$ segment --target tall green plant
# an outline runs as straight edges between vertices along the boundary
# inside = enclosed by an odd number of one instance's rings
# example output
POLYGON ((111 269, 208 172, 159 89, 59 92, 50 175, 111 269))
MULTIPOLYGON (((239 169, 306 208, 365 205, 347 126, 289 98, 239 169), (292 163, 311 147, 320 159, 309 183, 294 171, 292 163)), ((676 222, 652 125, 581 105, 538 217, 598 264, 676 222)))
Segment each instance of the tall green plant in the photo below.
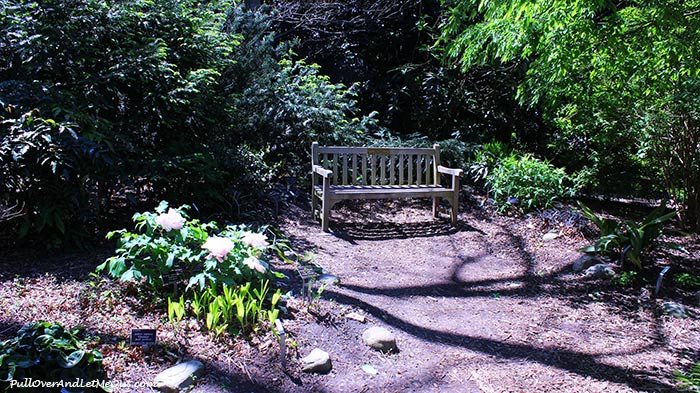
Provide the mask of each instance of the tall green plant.
POLYGON ((660 246, 681 251, 687 252, 682 246, 671 242, 659 242, 658 238, 665 234, 664 227, 668 221, 677 216, 677 212, 667 212, 664 205, 655 209, 642 219, 640 223, 629 220, 622 222, 612 219, 598 217, 592 210, 579 201, 579 205, 582 209, 582 214, 597 226, 600 231, 600 236, 595 243, 580 250, 581 252, 604 254, 615 258, 620 257, 622 261, 629 260, 638 270, 643 268, 645 255, 656 246, 660 246))

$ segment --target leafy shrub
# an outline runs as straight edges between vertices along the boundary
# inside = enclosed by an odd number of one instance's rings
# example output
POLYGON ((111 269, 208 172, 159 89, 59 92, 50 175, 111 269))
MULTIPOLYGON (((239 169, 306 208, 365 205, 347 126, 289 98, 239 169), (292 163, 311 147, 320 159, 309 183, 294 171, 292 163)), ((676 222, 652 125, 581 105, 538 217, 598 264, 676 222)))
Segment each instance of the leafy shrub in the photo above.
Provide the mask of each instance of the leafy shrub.
MULTIPOLYGON (((16 337, 0 343, 0 381, 4 381, 0 386, 12 380, 21 381, 27 378, 49 382, 67 381, 72 382, 78 379, 88 382, 98 380, 104 380, 105 376, 102 367, 102 355, 98 351, 85 349, 87 341, 78 339, 78 330, 69 330, 56 323, 51 323, 42 321, 26 325, 19 330, 16 337)), ((5 388, 9 390, 9 384, 5 388)))
POLYGON ((479 185, 483 185, 500 161, 502 159, 508 156, 511 152, 510 148, 505 144, 497 141, 485 143, 475 152, 473 161, 469 168, 469 173, 475 183, 479 185))
POLYGON ((16 156, 1 154, 3 160, 15 160, 11 165, 0 164, 3 181, 7 178, 23 187, 0 185, 0 199, 27 202, 28 212, 23 232, 50 235, 61 240, 106 216, 105 212, 124 203, 112 205, 115 196, 137 193, 139 198, 156 201, 166 192, 170 198, 197 201, 201 206, 218 205, 228 190, 224 185, 235 184, 236 172, 228 173, 215 170, 219 157, 212 158, 209 153, 220 140, 232 128, 233 94, 222 81, 227 69, 236 61, 231 55, 239 37, 221 32, 226 4, 222 2, 177 1, 109 2, 102 0, 46 0, 38 3, 12 0, 4 3, 0 15, 0 50, 6 62, 0 71, 0 96, 4 107, 13 108, 4 117, 10 119, 0 124, 0 143, 13 150, 16 156), (161 193, 162 178, 173 175, 161 193), (30 147, 25 151, 16 147, 19 142, 30 147), (32 113, 17 120, 15 113, 32 113))
POLYGON ((574 196, 579 188, 574 179, 567 175, 563 168, 556 168, 546 161, 542 161, 528 154, 521 155, 512 154, 500 160, 491 173, 486 176, 486 184, 495 202, 498 212, 504 212, 516 204, 525 212, 540 208, 549 208, 556 199, 574 196))
POLYGON ((281 293, 269 294, 270 276, 275 274, 264 260, 263 251, 277 247, 267 242, 267 238, 262 232, 254 232, 245 226, 227 226, 220 230, 215 222, 201 223, 195 219, 188 219, 185 206, 175 209, 168 207, 168 203, 164 201, 152 212, 136 213, 134 217, 136 233, 129 232, 124 229, 111 232, 106 237, 119 236, 116 254, 97 267, 97 271, 105 271, 111 276, 123 281, 134 281, 146 284, 159 294, 168 296, 168 319, 176 325, 188 312, 208 330, 218 336, 224 331, 249 332, 261 317, 268 317, 273 324, 279 312, 276 308, 281 293), (171 294, 185 292, 177 301, 173 301, 171 294), (269 301, 270 307, 263 307, 269 301))
POLYGON ((78 134, 75 129, 76 125, 69 122, 59 122, 42 117, 37 109, 23 114, 17 118, 11 117, 11 107, 7 107, 9 117, 0 124, 0 201, 14 200, 24 205, 26 212, 22 219, 19 231, 20 238, 32 233, 42 235, 42 241, 50 246, 59 246, 66 240, 78 245, 85 234, 82 230, 86 223, 95 220, 88 212, 80 212, 78 207, 88 205, 90 201, 84 188, 90 186, 90 169, 83 168, 89 164, 97 169, 111 160, 94 143, 78 134))
POLYGON ((684 248, 673 242, 658 242, 658 238, 665 234, 664 227, 669 220, 677 216, 677 212, 667 212, 663 204, 651 212, 639 223, 629 220, 623 222, 613 219, 599 217, 589 208, 579 201, 579 205, 582 209, 582 214, 598 227, 600 234, 598 240, 593 244, 580 250, 587 253, 603 254, 615 258, 619 257, 628 259, 638 269, 642 268, 644 255, 657 245, 686 252, 684 248))
POLYGON ((197 220, 188 220, 186 213, 187 205, 176 209, 168 208, 168 202, 161 202, 154 212, 136 213, 133 218, 136 223, 136 233, 129 232, 124 229, 110 232, 106 237, 111 238, 119 234, 117 254, 109 258, 96 269, 100 271, 107 271, 112 277, 125 281, 145 282, 158 292, 167 292, 166 281, 173 281, 176 289, 196 288, 202 290, 208 287, 216 288, 225 284, 231 287, 250 281, 258 281, 270 274, 267 263, 261 259, 263 250, 269 246, 263 233, 254 233, 244 226, 227 226, 221 231, 215 222, 201 223, 197 220))

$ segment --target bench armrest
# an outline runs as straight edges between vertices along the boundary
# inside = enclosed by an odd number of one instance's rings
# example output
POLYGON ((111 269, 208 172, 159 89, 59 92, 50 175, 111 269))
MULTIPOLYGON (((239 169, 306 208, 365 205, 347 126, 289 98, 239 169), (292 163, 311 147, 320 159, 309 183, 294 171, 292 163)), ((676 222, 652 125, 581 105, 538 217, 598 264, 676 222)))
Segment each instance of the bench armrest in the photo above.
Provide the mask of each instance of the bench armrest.
POLYGON ((463 171, 462 169, 457 169, 449 168, 439 165, 437 169, 440 173, 446 174, 454 176, 461 176, 461 175, 463 171))
POLYGON ((324 168, 319 165, 313 165, 312 168, 313 173, 315 173, 325 178, 329 177, 333 172, 324 168))

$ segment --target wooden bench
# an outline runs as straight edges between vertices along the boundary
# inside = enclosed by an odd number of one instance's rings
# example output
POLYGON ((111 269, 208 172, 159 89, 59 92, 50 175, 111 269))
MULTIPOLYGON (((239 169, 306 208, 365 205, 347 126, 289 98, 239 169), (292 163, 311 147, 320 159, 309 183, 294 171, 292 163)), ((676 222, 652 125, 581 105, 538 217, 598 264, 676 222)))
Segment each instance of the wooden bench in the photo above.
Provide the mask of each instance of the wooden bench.
POLYGON ((451 224, 456 225, 458 209, 459 180, 462 170, 447 168, 440 165, 440 150, 437 144, 430 148, 402 148, 398 147, 382 148, 360 147, 322 146, 315 142, 311 145, 312 167, 312 213, 316 218, 319 204, 321 208, 318 214, 321 219, 322 231, 328 231, 330 213, 333 206, 339 201, 348 200, 414 198, 433 198, 433 216, 438 217, 439 198, 445 198, 451 205, 451 224), (451 186, 446 188, 441 185, 441 174, 451 176, 451 186))

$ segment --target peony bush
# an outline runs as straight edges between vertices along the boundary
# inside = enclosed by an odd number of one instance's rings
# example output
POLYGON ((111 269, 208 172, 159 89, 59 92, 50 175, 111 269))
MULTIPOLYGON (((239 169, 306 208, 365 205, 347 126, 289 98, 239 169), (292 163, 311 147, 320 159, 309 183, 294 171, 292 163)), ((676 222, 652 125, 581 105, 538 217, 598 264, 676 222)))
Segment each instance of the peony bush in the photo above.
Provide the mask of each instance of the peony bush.
POLYGON ((277 305, 282 293, 269 291, 271 277, 279 274, 272 271, 265 259, 267 251, 276 248, 275 244, 271 244, 264 233, 265 229, 254 231, 245 225, 220 227, 215 222, 203 223, 195 219, 189 219, 187 213, 188 205, 171 209, 164 200, 153 212, 136 213, 133 217, 135 224, 134 233, 124 229, 111 232, 107 235, 108 240, 118 235, 116 254, 97 267, 97 272, 105 272, 117 279, 149 286, 163 299, 167 298, 168 319, 176 326, 186 314, 217 337, 225 331, 239 333, 255 331, 255 324, 262 319, 267 319, 272 326, 279 312, 277 305), (174 295, 181 292, 178 300, 173 301, 174 295))
POLYGON ((274 275, 265 259, 265 252, 272 247, 264 233, 255 231, 244 225, 220 227, 214 222, 202 223, 198 220, 189 218, 187 214, 188 206, 170 209, 164 200, 153 212, 136 213, 133 217, 135 224, 134 233, 123 229, 108 233, 108 239, 118 236, 116 253, 97 268, 97 272, 105 272, 114 278, 124 281, 148 284, 159 294, 168 295, 181 291, 200 290, 207 288, 220 289, 225 285, 233 287, 249 282, 257 282, 274 275))

